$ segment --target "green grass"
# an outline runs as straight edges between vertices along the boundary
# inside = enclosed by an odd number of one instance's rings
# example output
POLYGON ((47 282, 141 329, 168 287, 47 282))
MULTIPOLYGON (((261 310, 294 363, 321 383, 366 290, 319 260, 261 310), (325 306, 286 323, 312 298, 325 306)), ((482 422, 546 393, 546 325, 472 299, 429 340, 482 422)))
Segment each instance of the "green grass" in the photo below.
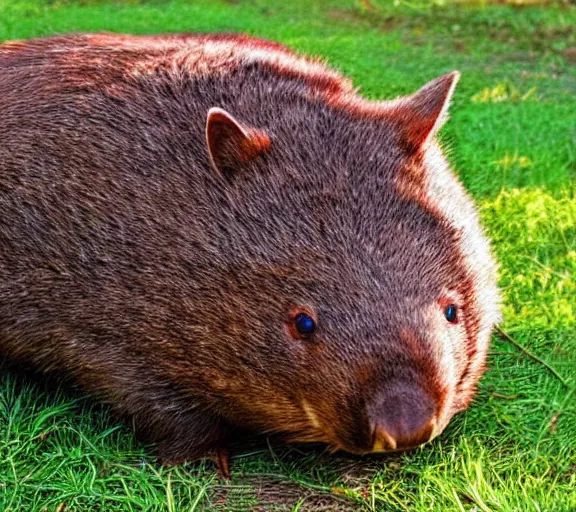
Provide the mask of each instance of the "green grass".
POLYGON ((0 376, 0 511, 125 510, 257 510, 510 511, 576 511, 576 28, 576 8, 567 6, 516 8, 502 5, 429 7, 426 3, 401 2, 398 8, 379 2, 332 0, 312 3, 302 0, 128 2, 0 0, 0 41, 74 31, 104 30, 137 33, 177 31, 240 31, 278 40, 306 53, 320 55, 352 77, 367 98, 387 98, 413 91, 430 79, 456 67, 464 73, 451 110, 452 118, 441 134, 455 167, 478 202, 501 266, 505 328, 525 350, 496 338, 490 353, 488 371, 472 409, 454 419, 445 433, 431 444, 408 454, 362 459, 300 447, 259 447, 234 460, 231 483, 219 482, 210 463, 189 464, 178 468, 161 468, 125 426, 117 424, 106 410, 81 394, 5 370, 0 376), (541 359, 561 376, 561 381, 529 354, 541 359))

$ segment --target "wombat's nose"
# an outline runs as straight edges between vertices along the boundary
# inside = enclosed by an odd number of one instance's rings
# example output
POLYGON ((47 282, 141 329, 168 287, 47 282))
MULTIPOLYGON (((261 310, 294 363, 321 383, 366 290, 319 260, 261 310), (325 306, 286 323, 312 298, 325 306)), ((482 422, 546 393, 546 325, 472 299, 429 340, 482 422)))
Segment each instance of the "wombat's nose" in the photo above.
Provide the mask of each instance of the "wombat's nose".
POLYGON ((426 393, 415 388, 400 389, 395 393, 388 393, 380 398, 376 409, 372 415, 372 437, 373 441, 372 448, 373 452, 408 449, 415 447, 430 440, 433 434, 436 423, 436 405, 426 393))

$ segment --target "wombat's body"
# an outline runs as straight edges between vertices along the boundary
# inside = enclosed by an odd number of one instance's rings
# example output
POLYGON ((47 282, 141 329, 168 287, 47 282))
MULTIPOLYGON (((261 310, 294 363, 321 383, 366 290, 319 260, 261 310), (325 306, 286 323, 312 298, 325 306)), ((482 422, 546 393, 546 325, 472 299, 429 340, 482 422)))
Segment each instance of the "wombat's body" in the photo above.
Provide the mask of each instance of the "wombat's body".
POLYGON ((440 433, 454 413, 467 407, 483 369, 490 332, 497 317, 494 267, 471 202, 449 170, 432 137, 440 127, 457 75, 445 75, 409 98, 376 104, 359 98, 348 81, 322 64, 297 57, 281 45, 243 37, 225 36, 134 37, 107 35, 83 35, 10 43, 0 46, 0 352, 41 369, 63 372, 134 420, 134 424, 158 444, 163 459, 182 461, 222 451, 235 428, 284 433, 289 440, 318 441, 359 453, 415 446, 440 433))

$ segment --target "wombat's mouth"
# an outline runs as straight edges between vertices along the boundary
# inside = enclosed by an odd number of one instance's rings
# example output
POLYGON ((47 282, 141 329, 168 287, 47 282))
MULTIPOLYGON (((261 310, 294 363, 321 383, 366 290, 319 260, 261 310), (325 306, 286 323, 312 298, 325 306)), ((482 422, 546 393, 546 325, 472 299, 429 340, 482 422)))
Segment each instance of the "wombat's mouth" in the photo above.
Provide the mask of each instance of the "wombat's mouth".
POLYGON ((444 423, 439 415, 438 406, 427 393, 421 392, 414 386, 410 386, 411 394, 402 393, 397 390, 383 394, 375 403, 374 407, 368 406, 365 414, 358 415, 356 420, 364 424, 346 426, 335 423, 329 424, 319 416, 305 399, 301 404, 310 422, 309 426, 320 436, 313 440, 328 442, 331 453, 340 450, 359 455, 398 452, 413 449, 429 442, 443 430, 444 423))
POLYGON ((382 453, 397 453, 414 449, 429 442, 437 436, 439 432, 436 431, 437 421, 433 416, 426 424, 416 431, 396 433, 391 430, 387 430, 381 425, 377 425, 372 429, 371 440, 366 448, 362 447, 346 442, 335 443, 331 445, 331 452, 335 452, 341 450, 357 455, 366 455, 382 453))
POLYGON ((419 428, 410 430, 400 426, 400 428, 392 428, 381 425, 377 425, 373 428, 372 435, 372 448, 370 453, 393 452, 403 451, 415 448, 428 442, 435 437, 435 430, 437 423, 436 416, 432 416, 424 425, 419 428))

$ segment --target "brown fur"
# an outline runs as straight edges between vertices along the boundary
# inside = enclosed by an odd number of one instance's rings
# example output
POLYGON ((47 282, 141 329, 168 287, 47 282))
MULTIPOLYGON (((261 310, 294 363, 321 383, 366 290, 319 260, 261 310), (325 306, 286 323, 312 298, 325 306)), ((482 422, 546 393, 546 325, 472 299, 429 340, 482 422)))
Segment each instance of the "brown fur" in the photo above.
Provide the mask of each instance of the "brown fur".
POLYGON ((158 444, 162 458, 178 462, 216 453, 221 457, 230 436, 237 428, 285 434, 288 440, 320 441, 358 453, 392 445, 388 434, 394 432, 400 448, 415 445, 440 432, 455 412, 467 406, 482 372, 490 328, 498 318, 494 266, 471 203, 451 173, 429 161, 457 76, 447 74, 411 97, 389 102, 370 103, 357 96, 350 82, 321 63, 297 56, 281 45, 242 36, 175 35, 165 36, 75 35, 0 45, 0 351, 14 359, 66 374, 134 421, 137 428, 158 444), (298 336, 292 323, 296 311, 307 311, 317 319, 318 330, 310 340, 298 336), (444 306, 457 301, 462 321, 452 326, 443 317, 444 306), (466 219, 460 227, 448 205, 453 197, 466 219), (480 247, 471 257, 470 243, 480 247))

